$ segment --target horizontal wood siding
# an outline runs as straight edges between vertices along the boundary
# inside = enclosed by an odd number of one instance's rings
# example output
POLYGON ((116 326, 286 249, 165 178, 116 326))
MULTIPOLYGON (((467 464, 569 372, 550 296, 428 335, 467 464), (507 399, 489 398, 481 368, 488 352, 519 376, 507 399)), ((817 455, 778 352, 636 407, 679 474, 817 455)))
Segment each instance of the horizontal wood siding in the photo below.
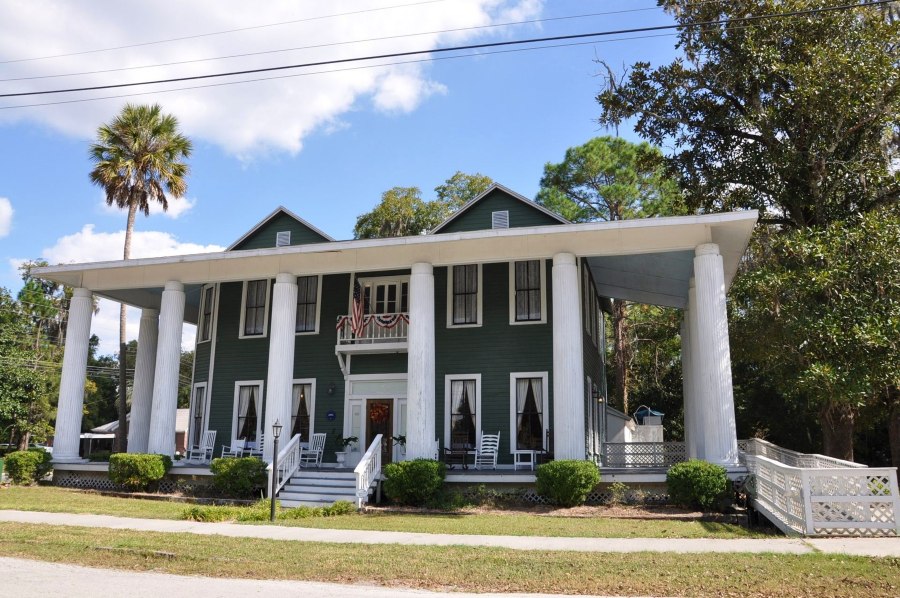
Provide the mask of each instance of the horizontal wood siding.
POLYGON ((530 206, 500 190, 496 189, 471 206, 435 234, 462 232, 492 229, 492 212, 497 211, 509 211, 509 228, 562 224, 560 222, 537 208, 530 206))
MULTIPOLYGON (((548 372, 550 413, 546 415, 552 423, 552 291, 547 288, 547 324, 509 325, 509 263, 483 264, 483 326, 468 328, 450 328, 446 327, 447 279, 447 268, 435 268, 436 328, 436 433, 444 445, 445 376, 452 374, 481 374, 482 428, 487 433, 501 432, 500 463, 512 463, 512 456, 509 452, 511 434, 510 425, 510 372, 548 372)), ((551 262, 546 261, 548 286, 551 280, 551 262)))
POLYGON ((291 231, 290 246, 328 242, 330 240, 284 213, 279 213, 252 235, 231 250, 246 250, 266 248, 274 248, 276 244, 276 236, 279 231, 291 231))
POLYGON ((193 382, 194 384, 208 381, 209 367, 211 352, 211 342, 198 343, 195 348, 194 355, 193 382))

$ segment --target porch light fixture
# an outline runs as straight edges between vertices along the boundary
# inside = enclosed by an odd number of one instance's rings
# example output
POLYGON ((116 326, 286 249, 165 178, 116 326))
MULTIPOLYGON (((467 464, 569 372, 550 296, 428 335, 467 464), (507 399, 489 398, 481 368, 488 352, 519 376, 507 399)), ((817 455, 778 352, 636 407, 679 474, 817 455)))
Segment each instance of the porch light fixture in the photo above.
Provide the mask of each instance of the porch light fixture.
POLYGON ((327 390, 327 394, 330 396, 334 394, 335 390, 335 385, 332 381, 329 386, 327 390))
POLYGON ((275 522, 276 500, 277 474, 278 470, 278 443, 283 427, 277 418, 272 427, 272 432, 274 441, 273 448, 272 475, 272 479, 270 497, 271 501, 270 508, 270 521, 275 522))

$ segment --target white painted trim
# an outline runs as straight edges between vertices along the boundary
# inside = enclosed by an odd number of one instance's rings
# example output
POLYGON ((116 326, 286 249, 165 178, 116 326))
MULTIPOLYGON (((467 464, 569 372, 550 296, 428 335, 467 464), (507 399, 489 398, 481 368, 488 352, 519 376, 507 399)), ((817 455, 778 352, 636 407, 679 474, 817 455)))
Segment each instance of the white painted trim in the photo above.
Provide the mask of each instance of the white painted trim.
POLYGON ((218 296, 215 284, 204 284, 200 290, 200 298, 198 314, 198 319, 196 341, 195 346, 205 343, 210 342, 214 334, 213 327, 215 320, 215 313, 218 300, 218 296), (213 320, 210 324, 210 337, 202 341, 200 333, 205 319, 203 310, 205 295, 210 291, 214 292, 212 309, 209 317, 213 320))
POLYGON ((508 262, 509 298, 509 324, 514 326, 523 325, 547 324, 547 260, 543 259, 534 259, 532 260, 517 260, 508 262), (515 264, 519 262, 526 262, 528 261, 538 261, 540 264, 541 306, 541 320, 516 321, 515 288, 515 264))
POLYGON ((235 247, 251 236, 276 216, 280 213, 284 213, 306 227, 319 234, 330 242, 336 241, 331 237, 295 214, 283 206, 279 206, 259 222, 251 229, 232 244, 226 248, 226 251, 230 251, 235 247))
MULTIPOLYGON (((293 408, 294 386, 300 384, 308 384, 311 386, 310 391, 309 412, 310 416, 310 427, 309 432, 310 438, 314 432, 315 424, 316 385, 316 378, 292 379, 291 396, 291 413, 293 418, 293 408)), ((311 439, 301 439, 301 441, 307 442, 311 439)))
POLYGON ((209 426, 208 422, 209 404, 209 386, 207 382, 200 382, 192 385, 189 409, 189 422, 185 444, 187 450, 192 446, 192 440, 194 436, 194 405, 196 397, 197 389, 201 387, 204 388, 204 410, 202 424, 203 422, 203 433, 207 430, 209 426))
MULTIPOLYGON (((209 367, 207 379, 208 389, 210 396, 213 386, 217 341, 217 332, 221 285, 218 283, 215 284, 214 309, 214 316, 212 326, 212 337, 210 347, 209 367)), ((207 423, 209 420, 211 399, 207 399, 207 412, 205 415, 207 423)), ((196 352, 195 354, 195 364, 196 362, 196 352)))
MULTIPOLYGON (((322 286, 324 274, 315 275, 297 276, 299 286, 299 279, 302 278, 317 277, 317 292, 315 316, 315 327, 313 331, 307 331, 299 332, 295 331, 295 336, 306 336, 319 334, 321 321, 321 308, 322 286)), ((351 284, 351 302, 352 300, 352 282, 351 284)), ((299 294, 298 296, 298 305, 299 303, 299 294)))
POLYGON ((239 380, 234 382, 233 409, 231 431, 231 436, 229 440, 237 439, 238 404, 240 388, 248 386, 256 386, 258 390, 259 406, 257 409, 257 423, 256 436, 258 440, 263 423, 264 404, 263 400, 264 380, 239 380))
POLYGON ((267 278, 258 278, 260 279, 245 280, 242 285, 241 306, 238 339, 251 339, 266 338, 268 334, 269 313, 271 297, 272 285, 271 279, 267 278), (245 326, 246 304, 248 282, 266 281, 266 296, 264 308, 264 322, 262 334, 256 335, 244 335, 245 326))
POLYGON ((446 327, 449 329, 470 328, 481 327, 483 324, 483 268, 481 263, 476 264, 456 264, 462 266, 477 265, 477 296, 476 303, 477 317, 475 323, 461 324, 453 324, 453 306, 454 266, 447 266, 446 270, 447 274, 446 278, 447 284, 447 308, 446 327))
POLYGON ((510 373, 510 392, 509 396, 510 414, 509 441, 510 451, 511 455, 520 452, 516 447, 516 417, 517 413, 516 396, 516 381, 521 378, 542 378, 542 418, 543 430, 542 445, 546 442, 547 434, 550 428, 549 415, 549 396, 548 371, 541 372, 514 372, 510 373))
MULTIPOLYGON (((429 234, 435 234, 493 191, 499 190, 527 205, 549 216, 563 224, 571 224, 568 220, 527 198, 498 183, 493 183, 489 188, 462 206, 453 214, 429 232, 429 234)), ((506 229, 492 229, 495 230, 508 230, 506 229)))
POLYGON ((459 380, 475 380, 476 384, 476 396, 475 400, 476 404, 476 443, 482 432, 482 390, 481 374, 449 374, 445 376, 444 393, 445 391, 444 412, 444 442, 443 446, 450 447, 450 414, 452 397, 451 392, 451 382, 459 380))

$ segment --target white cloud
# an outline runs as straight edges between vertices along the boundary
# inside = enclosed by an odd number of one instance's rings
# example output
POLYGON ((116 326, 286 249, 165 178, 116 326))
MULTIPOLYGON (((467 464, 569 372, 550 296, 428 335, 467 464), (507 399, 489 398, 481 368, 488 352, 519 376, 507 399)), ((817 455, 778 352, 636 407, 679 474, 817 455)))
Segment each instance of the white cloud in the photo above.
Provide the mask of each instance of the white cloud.
MULTIPOLYGON (((117 10, 109 10, 101 3, 70 3, 59 0, 36 0, 8 4, 4 9, 4 34, 0 39, 0 61, 70 53, 102 47, 123 46, 156 40, 347 12, 360 13, 222 35, 196 37, 173 43, 142 45, 115 51, 73 55, 46 60, 5 63, 4 78, 29 77, 123 68, 132 70, 12 82, 11 92, 130 82, 347 58, 370 54, 411 51, 486 38, 497 33, 483 29, 403 37, 376 42, 334 45, 346 41, 470 27, 533 18, 541 13, 543 0, 450 0, 362 13, 358 11, 390 5, 384 0, 335 0, 328 2, 285 0, 255 3, 232 0, 161 1, 152 3, 130 0, 117 2, 117 10), (136 66, 317 45, 321 47, 281 53, 142 69, 136 66)), ((214 142, 235 155, 248 158, 274 151, 300 152, 305 138, 315 130, 332 131, 344 126, 340 118, 368 97, 376 110, 409 112, 433 94, 446 91, 444 85, 429 78, 427 64, 359 68, 359 63, 315 68, 334 71, 224 87, 205 88, 22 110, 7 110, 0 114, 0 123, 30 119, 71 135, 92 138, 99 123, 108 122, 125 102, 158 102, 181 120, 183 130, 192 138, 214 142)), ((243 78, 302 74, 304 70, 289 70, 243 78)), ((134 93, 144 87, 103 92, 107 95, 134 93)), ((154 91, 195 84, 190 82, 154 87, 154 91)), ((23 98, 22 103, 41 102, 40 98, 23 98)), ((198 84, 225 82, 229 79, 218 79, 198 84)))
POLYGON ((4 197, 0 197, 0 238, 7 236, 11 229, 14 212, 12 205, 9 199, 4 197))
MULTIPOLYGON (((106 299, 101 299, 98 303, 99 312, 93 315, 91 325, 91 334, 97 335, 100 340, 97 352, 102 355, 118 354, 119 324, 119 318, 120 304, 106 299)), ((128 308, 126 314, 126 338, 129 340, 138 338, 140 318, 140 310, 135 308, 128 308)), ((194 349, 196 326, 184 323, 182 333, 182 350, 190 350, 194 349)))
MULTIPOLYGON (((42 255, 50 264, 57 264, 105 261, 121 259, 124 244, 125 230, 108 233, 94 231, 94 224, 86 224, 79 232, 59 238, 53 246, 43 250, 42 255)), ((178 241, 174 234, 158 231, 135 231, 132 237, 131 258, 141 258, 224 251, 224 247, 212 244, 206 245, 178 241)))
MULTIPOLYGON (((168 209, 163 211, 161 204, 155 201, 150 203, 150 216, 159 215, 163 215, 171 219, 176 219, 189 212, 196 206, 197 200, 186 197, 177 199, 167 198, 168 209)), ((104 213, 111 214, 126 214, 126 210, 117 207, 106 203, 105 196, 101 195, 100 204, 101 209, 104 213)))

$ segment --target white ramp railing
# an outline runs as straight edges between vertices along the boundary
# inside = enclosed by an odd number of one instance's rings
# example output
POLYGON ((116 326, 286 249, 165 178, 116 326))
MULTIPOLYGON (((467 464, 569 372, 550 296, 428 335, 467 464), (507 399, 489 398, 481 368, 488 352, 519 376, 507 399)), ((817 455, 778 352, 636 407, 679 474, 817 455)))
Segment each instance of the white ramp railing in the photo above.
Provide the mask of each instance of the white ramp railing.
POLYGON ((378 434, 373 441, 355 469, 354 472, 356 476, 356 486, 357 508, 361 509, 363 504, 367 502, 369 490, 381 472, 382 443, 383 435, 378 434))
MULTIPOLYGON (((293 436, 289 442, 279 452, 277 459, 276 485, 275 492, 276 495, 290 479, 298 469, 300 461, 300 435, 298 434, 293 436)), ((269 476, 268 481, 267 491, 271 493, 272 485, 272 464, 270 463, 267 468, 269 476)))
POLYGON ((754 505, 787 534, 860 536, 875 535, 900 535, 900 493, 898 489, 897 470, 893 468, 869 468, 863 465, 823 456, 797 453, 757 439, 749 440, 742 456, 753 477, 752 490, 754 505))

